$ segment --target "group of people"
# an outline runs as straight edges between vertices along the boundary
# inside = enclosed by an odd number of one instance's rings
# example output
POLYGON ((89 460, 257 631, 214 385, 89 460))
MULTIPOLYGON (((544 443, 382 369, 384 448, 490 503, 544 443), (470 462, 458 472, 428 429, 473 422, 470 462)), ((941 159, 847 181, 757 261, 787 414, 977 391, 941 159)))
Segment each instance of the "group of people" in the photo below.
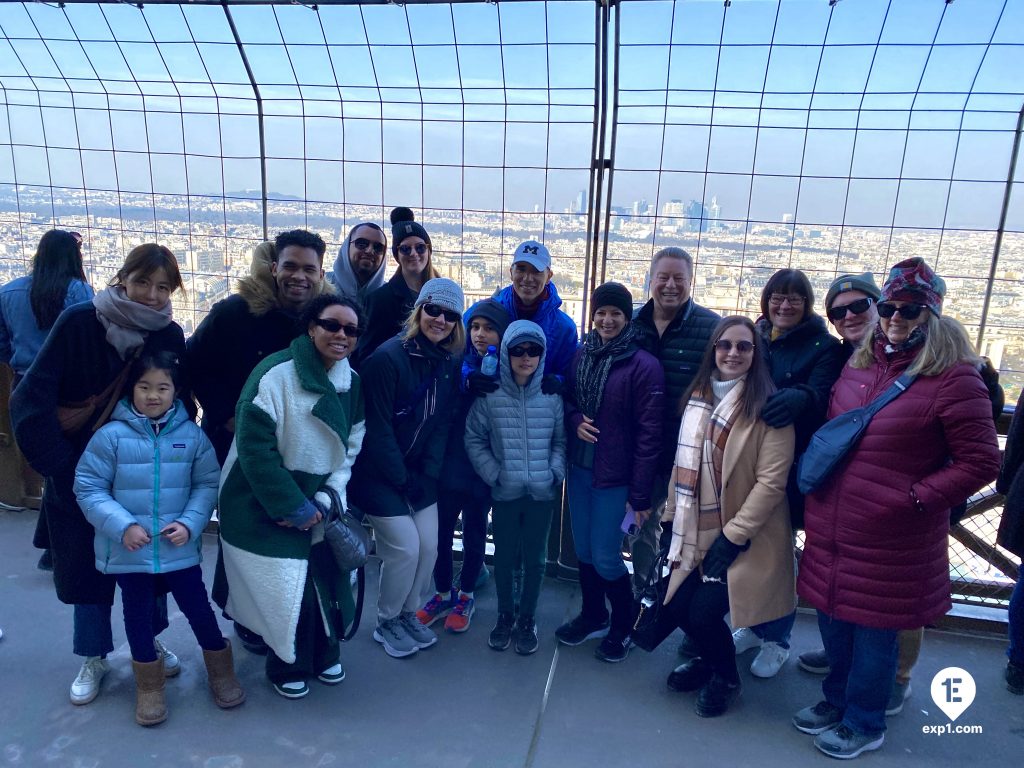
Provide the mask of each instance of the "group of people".
MULTIPOLYGON (((487 640, 492 649, 532 655, 540 644, 536 619, 552 518, 565 484, 581 593, 580 613, 553 632, 566 647, 600 639, 594 654, 607 663, 626 659, 641 599, 657 601, 660 638, 682 628, 689 659, 668 675, 670 689, 695 693, 697 715, 725 714, 742 690, 736 657, 756 646, 752 675, 772 678, 787 660, 798 595, 817 610, 824 649, 801 655, 801 666, 824 674, 823 700, 792 719, 828 755, 850 758, 882 745, 886 717, 902 707, 923 628, 950 608, 947 541, 951 512, 1000 473, 993 412, 1000 389, 959 323, 943 314, 945 283, 921 258, 895 264, 881 289, 870 274, 839 276, 825 295, 825 314, 840 338, 830 334, 805 273, 778 270, 762 290, 760 319, 721 317, 693 300, 693 260, 679 247, 656 252, 649 273, 651 299, 636 310, 628 288, 612 281, 593 290, 584 338, 561 308, 547 248, 536 240, 519 244, 509 262, 510 285, 466 309, 461 286, 436 272, 429 233, 407 208, 392 211, 390 249, 398 269, 385 283, 388 232, 372 222, 353 227, 326 276, 324 240, 304 229, 285 232, 255 250, 250 274, 233 295, 217 303, 187 342, 172 317, 170 295, 183 287, 175 256, 155 243, 134 248, 111 284, 90 299, 77 244, 60 260, 47 255, 66 233, 44 235, 27 285, 0 289, 0 342, 18 377, 11 407, 18 445, 46 481, 42 514, 49 528, 58 598, 74 606, 74 653, 86 658, 70 692, 74 704, 96 697, 113 647, 109 611, 119 585, 137 685, 136 721, 146 726, 165 720, 164 677, 176 674, 181 662, 157 637, 166 626, 166 593, 173 593, 202 647, 214 700, 226 708, 245 698, 200 576, 200 534, 217 507, 221 534, 212 596, 247 649, 266 654, 266 675, 280 696, 302 698, 314 679, 331 686, 344 680, 339 642, 355 618, 349 574, 337 566, 323 529, 332 511, 349 508, 372 528, 381 571, 373 636, 389 657, 408 657, 437 643, 436 621, 452 634, 468 631, 475 612, 474 589, 482 582, 488 515, 492 523, 497 615, 487 640), (910 386, 877 414, 835 473, 805 497, 797 483, 798 461, 823 423, 882 395, 897 378, 910 386), (461 516, 463 556, 456 584, 451 538, 461 516), (801 527, 807 534, 798 569, 793 532, 801 527), (201 430, 195 425, 193 396, 202 408, 201 430), (622 556, 625 534, 634 573, 622 556)), ((1021 448, 1016 445, 998 482, 1008 498, 1001 541, 1020 550, 1021 448)), ((1019 694, 1024 674, 1023 599, 1019 585, 1012 604, 1008 687, 1019 694)))

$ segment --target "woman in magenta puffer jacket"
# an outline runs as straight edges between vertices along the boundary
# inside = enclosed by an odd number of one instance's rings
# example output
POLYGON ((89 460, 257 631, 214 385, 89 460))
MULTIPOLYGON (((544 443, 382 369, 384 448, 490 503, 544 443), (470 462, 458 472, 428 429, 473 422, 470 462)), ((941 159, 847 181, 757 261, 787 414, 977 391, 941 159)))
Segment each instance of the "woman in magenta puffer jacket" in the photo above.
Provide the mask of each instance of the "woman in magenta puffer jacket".
POLYGON ((818 609, 819 626, 832 669, 822 684, 825 700, 793 717, 796 728, 817 735, 815 746, 830 756, 848 758, 881 746, 885 729, 885 710, 896 667, 896 630, 921 627, 943 616, 951 606, 948 554, 948 510, 997 477, 999 454, 988 394, 974 364, 976 360, 965 330, 956 321, 941 316, 944 282, 918 257, 894 265, 878 302, 879 325, 855 353, 831 392, 829 419, 871 402, 904 373, 918 375, 908 390, 876 414, 843 465, 817 490, 806 497, 806 541, 798 582, 798 594, 818 609))

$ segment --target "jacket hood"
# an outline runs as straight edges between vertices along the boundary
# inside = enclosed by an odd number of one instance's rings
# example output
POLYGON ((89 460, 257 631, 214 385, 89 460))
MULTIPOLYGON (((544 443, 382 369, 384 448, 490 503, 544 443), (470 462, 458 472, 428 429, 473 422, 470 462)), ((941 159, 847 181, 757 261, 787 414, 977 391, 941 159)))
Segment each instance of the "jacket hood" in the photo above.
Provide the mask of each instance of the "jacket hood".
MULTIPOLYGON (((277 296, 277 285, 271 270, 271 260, 263 251, 257 250, 254 254, 250 269, 250 275, 239 280, 237 292, 247 303, 250 313, 256 316, 264 315, 271 310, 279 307, 277 296)), ((313 289, 313 298, 325 292, 334 292, 333 288, 324 277, 313 289)))
MULTIPOLYGON (((547 283, 548 296, 541 303, 533 319, 536 322, 557 311, 562 306, 562 300, 559 295, 553 280, 547 283)), ((498 289, 492 297, 506 308, 511 318, 515 319, 515 299, 514 288, 511 284, 504 288, 498 289)))
MULTIPOLYGON (((129 398, 125 397, 118 402, 111 414, 111 420, 121 421, 129 425, 134 430, 148 437, 152 437, 152 433, 149 427, 150 418, 137 414, 134 410, 129 398)), ((181 400, 177 399, 173 403, 170 415, 165 427, 161 430, 161 434, 165 434, 189 419, 187 412, 181 400)))
POLYGON ((527 397, 540 393, 545 359, 547 352, 547 342, 543 331, 540 326, 529 320, 517 320, 509 325, 502 339, 500 354, 500 362, 499 371, 501 386, 505 391, 513 394, 518 392, 518 387, 512 373, 509 352, 510 348, 525 342, 531 342, 539 344, 544 350, 539 361, 537 369, 531 377, 525 389, 527 397))
POLYGON ((349 256, 350 243, 352 234, 362 223, 351 230, 348 237, 340 247, 331 272, 326 276, 341 295, 364 302, 369 293, 383 285, 387 261, 382 255, 379 267, 364 286, 360 286, 351 264, 349 256))

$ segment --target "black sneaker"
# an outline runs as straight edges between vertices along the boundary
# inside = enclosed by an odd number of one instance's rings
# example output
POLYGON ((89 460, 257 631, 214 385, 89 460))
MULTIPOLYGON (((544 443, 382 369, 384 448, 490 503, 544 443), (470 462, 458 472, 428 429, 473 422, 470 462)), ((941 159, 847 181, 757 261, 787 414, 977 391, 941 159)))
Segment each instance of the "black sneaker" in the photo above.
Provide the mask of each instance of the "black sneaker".
POLYGON ((1012 662, 1008 662, 1005 674, 1006 687, 1012 693, 1016 695, 1024 695, 1024 665, 1019 665, 1012 662))
POLYGON ((712 674, 712 669, 699 657, 694 657, 689 661, 677 667, 668 677, 667 684, 670 689, 679 692, 690 692, 700 689, 710 681, 712 674))
POLYGON ((729 682, 717 674, 713 674, 711 678, 701 689, 697 697, 695 705, 695 711, 698 716, 707 718, 723 715, 739 696, 741 691, 741 684, 737 682, 729 682))
POLYGON ((803 709, 794 715, 792 722, 797 729, 808 734, 817 735, 836 727, 843 721, 843 710, 830 704, 829 702, 823 700, 814 705, 803 709))
POLYGON ((615 663, 625 660, 632 645, 631 641, 628 634, 624 635, 620 632, 609 631, 609 632, 595 651, 595 656, 599 659, 606 662, 615 663))
POLYGON ((599 621, 592 620, 581 613, 569 622, 559 627, 555 632, 557 640, 564 645, 577 646, 588 640, 604 637, 608 634, 609 622, 607 618, 599 621))
POLYGON ((514 614, 505 612, 498 613, 497 623, 490 633, 488 640, 488 644, 493 650, 504 651, 509 647, 512 641, 512 635, 515 624, 514 614))
POLYGON ((537 632, 536 624, 532 616, 520 616, 517 621, 515 629, 515 653, 522 655, 529 655, 535 653, 539 646, 539 640, 537 632))

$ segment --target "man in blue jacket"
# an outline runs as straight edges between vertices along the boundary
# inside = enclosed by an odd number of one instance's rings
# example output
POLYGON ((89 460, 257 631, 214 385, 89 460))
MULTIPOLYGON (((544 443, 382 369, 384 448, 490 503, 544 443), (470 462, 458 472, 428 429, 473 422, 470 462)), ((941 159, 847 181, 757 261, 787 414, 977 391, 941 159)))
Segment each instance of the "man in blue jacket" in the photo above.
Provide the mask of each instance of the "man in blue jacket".
POLYGON ((523 319, 532 321, 541 327, 545 334, 547 348, 542 387, 544 394, 560 394, 567 368, 578 345, 578 335, 575 323, 561 308, 562 301, 552 280, 551 259, 549 251, 542 243, 530 240, 520 244, 513 255, 510 270, 511 285, 497 292, 494 298, 504 306, 512 321, 523 319))

